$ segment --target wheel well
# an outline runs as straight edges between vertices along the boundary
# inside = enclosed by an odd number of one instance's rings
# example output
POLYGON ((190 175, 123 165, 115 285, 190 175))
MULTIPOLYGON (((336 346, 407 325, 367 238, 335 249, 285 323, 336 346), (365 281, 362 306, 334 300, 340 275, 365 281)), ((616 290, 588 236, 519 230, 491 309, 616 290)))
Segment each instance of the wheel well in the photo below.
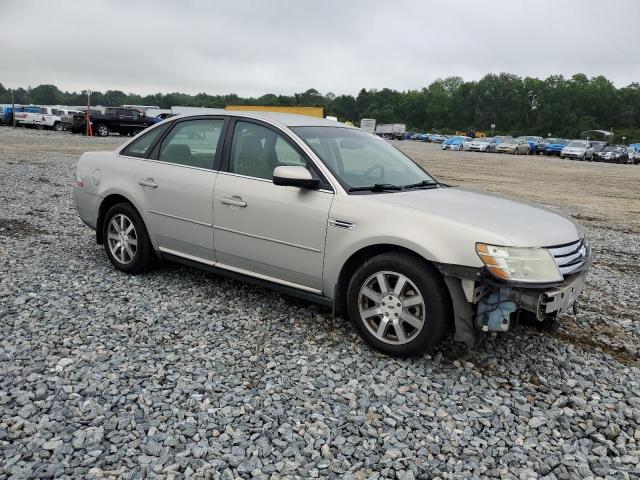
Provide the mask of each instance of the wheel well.
POLYGON ((102 224, 104 220, 104 217, 109 209, 115 204, 125 202, 133 205, 127 198, 121 195, 117 194, 113 194, 106 197, 102 202, 99 208, 98 218, 96 225, 96 241, 99 245, 103 243, 103 239, 102 224))
POLYGON ((347 310, 346 302, 347 298, 346 293, 350 279, 357 268, 365 261, 370 258, 383 253, 392 252, 402 252, 414 257, 420 262, 437 273, 444 283, 444 279, 440 271, 436 268, 426 259, 412 250, 399 246, 391 244, 379 244, 365 247, 352 254, 341 269, 335 291, 335 297, 334 306, 336 313, 342 314, 346 314, 347 310))

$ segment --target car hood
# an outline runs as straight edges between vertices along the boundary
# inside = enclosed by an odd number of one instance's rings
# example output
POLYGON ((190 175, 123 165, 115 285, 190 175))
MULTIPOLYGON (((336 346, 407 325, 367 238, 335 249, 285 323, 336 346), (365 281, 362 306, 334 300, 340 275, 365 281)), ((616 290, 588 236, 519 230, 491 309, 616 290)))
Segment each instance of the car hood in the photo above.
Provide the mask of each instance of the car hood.
POLYGON ((563 144, 547 144, 547 148, 561 149, 565 147, 567 145, 563 144))
MULTIPOLYGON (((470 224, 506 239, 511 246, 532 247, 541 247, 559 245, 575 241, 582 236, 579 226, 569 217, 549 208, 497 194, 459 187, 442 188, 415 190, 370 196, 370 198, 388 205, 414 209, 435 220, 439 218, 462 224, 470 224)), ((475 241, 484 241, 481 237, 475 241)))

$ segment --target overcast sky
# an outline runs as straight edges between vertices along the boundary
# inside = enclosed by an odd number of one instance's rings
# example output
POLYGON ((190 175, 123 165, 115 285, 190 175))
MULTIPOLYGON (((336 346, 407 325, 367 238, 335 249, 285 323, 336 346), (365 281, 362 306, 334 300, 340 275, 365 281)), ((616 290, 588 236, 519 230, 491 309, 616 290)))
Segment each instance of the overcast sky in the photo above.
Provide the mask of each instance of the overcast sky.
POLYGON ((543 78, 552 74, 605 75, 619 87, 640 81, 640 0, 536 0, 360 1, 338 0, 152 1, 124 0, 58 1, 0 0, 0 83, 10 88, 52 83, 64 90, 113 89, 139 93, 173 92, 253 95, 300 92, 312 87, 324 92, 357 94, 360 88, 418 89, 437 78, 455 75, 475 81, 487 73, 506 72, 543 78))

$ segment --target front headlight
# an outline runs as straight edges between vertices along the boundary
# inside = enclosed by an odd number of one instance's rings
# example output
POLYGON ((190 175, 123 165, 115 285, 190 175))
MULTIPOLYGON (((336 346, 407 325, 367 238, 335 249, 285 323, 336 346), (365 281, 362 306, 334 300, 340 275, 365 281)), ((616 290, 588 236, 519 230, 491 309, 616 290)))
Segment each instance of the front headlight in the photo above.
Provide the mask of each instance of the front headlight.
POLYGON ((477 253, 490 272, 496 277, 503 280, 532 283, 543 283, 561 281, 563 278, 553 257, 548 250, 541 248, 526 248, 497 246, 480 243, 476 243, 476 249, 477 253))

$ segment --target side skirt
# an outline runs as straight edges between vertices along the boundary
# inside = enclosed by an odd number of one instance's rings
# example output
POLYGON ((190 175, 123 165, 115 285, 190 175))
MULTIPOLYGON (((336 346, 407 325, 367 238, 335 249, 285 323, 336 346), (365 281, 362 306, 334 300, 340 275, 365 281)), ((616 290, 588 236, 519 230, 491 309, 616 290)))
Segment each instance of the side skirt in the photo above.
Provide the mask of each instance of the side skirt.
POLYGON ((192 267, 218 275, 238 280, 266 288, 314 303, 331 308, 334 304, 333 300, 325 296, 283 285, 258 278, 209 265, 175 255, 164 252, 156 252, 162 258, 177 263, 192 267))

